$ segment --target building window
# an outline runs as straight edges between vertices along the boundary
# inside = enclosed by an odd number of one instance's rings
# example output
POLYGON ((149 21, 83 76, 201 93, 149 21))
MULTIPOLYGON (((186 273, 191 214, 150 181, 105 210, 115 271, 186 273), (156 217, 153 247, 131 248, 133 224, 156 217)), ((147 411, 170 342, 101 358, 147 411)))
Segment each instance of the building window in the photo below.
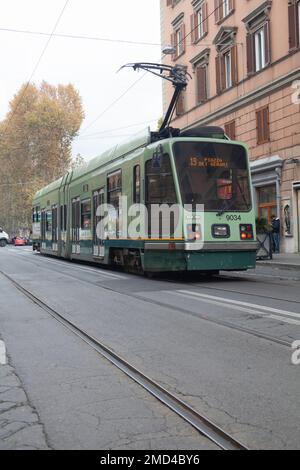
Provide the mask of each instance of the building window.
POLYGON ((291 50, 299 47, 300 45, 300 20, 299 22, 300 16, 300 1, 296 1, 294 0, 289 4, 288 8, 289 26, 289 49, 291 50))
POLYGON ((256 112, 257 136, 257 143, 258 145, 269 142, 270 140, 270 133, 269 112, 269 106, 267 106, 260 109, 256 112))
POLYGON ((233 46, 228 50, 220 54, 216 58, 216 70, 217 92, 218 94, 225 90, 234 86, 238 83, 237 66, 237 46, 233 46))
POLYGON ((198 1, 195 11, 191 16, 191 33, 192 43, 195 43, 207 35, 208 31, 208 2, 202 2, 200 6, 198 1))
POLYGON ((207 48, 195 57, 190 61, 194 71, 196 79, 196 105, 200 104, 204 102, 208 99, 209 93, 208 87, 209 79, 208 81, 209 76, 208 73, 209 61, 210 49, 207 48))
POLYGON ((234 120, 227 123, 225 123, 225 134, 232 140, 236 140, 236 125, 235 120, 234 120))
POLYGON ((197 87, 197 105, 206 101, 208 97, 207 82, 208 70, 208 66, 206 65, 200 65, 196 67, 197 87))
POLYGON ((267 223, 271 224, 272 215, 277 215, 276 189, 276 185, 271 185, 263 187, 257 189, 258 213, 258 217, 261 219, 265 219, 267 223))
POLYGON ((255 52, 255 71, 259 71, 265 67, 266 66, 266 62, 265 49, 266 48, 265 39, 264 29, 263 28, 259 30, 254 34, 255 52))
POLYGON ((215 0, 215 23, 219 23, 233 12, 234 10, 235 4, 234 6, 235 0, 215 0))
POLYGON ((269 21, 265 25, 252 33, 248 34, 247 39, 247 63, 248 75, 253 73, 258 72, 266 67, 270 62, 270 42, 269 21))
POLYGON ((231 58, 231 51, 230 51, 225 54, 224 53, 225 69, 225 84, 226 88, 230 88, 232 85, 232 77, 231 58))
POLYGON ((260 71, 270 64, 271 60, 271 49, 270 26, 270 11, 272 7, 272 0, 266 0, 262 5, 250 13, 247 17, 242 20, 245 24, 248 33, 246 37, 247 53, 247 69, 248 75, 250 75, 260 71))
POLYGON ((183 14, 182 14, 172 23, 174 30, 174 31, 171 36, 171 44, 175 49, 176 53, 172 55, 172 60, 174 61, 178 59, 181 55, 185 53, 186 44, 185 37, 186 36, 185 31, 185 25, 183 22, 183 14))

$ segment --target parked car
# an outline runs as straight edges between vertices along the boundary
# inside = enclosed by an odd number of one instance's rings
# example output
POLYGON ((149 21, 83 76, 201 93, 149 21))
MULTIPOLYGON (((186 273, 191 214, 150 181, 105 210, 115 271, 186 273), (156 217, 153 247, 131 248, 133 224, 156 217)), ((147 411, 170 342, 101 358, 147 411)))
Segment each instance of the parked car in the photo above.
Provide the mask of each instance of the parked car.
POLYGON ((0 229, 0 247, 5 247, 9 242, 9 237, 7 233, 1 228, 0 229))
POLYGON ((26 246, 27 242, 26 244, 26 238, 22 237, 16 237, 14 241, 14 245, 17 246, 26 246))

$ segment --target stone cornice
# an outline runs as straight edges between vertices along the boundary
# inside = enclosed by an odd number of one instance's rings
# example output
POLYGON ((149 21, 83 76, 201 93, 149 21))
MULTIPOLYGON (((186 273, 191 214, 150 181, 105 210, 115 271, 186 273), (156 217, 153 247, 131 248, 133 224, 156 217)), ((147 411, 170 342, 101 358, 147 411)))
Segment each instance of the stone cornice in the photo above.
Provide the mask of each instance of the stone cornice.
MULTIPOLYGON (((300 69, 297 69, 284 76, 274 81, 263 86, 258 90, 257 89, 240 98, 218 110, 194 122, 190 125, 182 129, 188 129, 197 125, 206 125, 212 122, 222 118, 246 106, 263 98, 268 95, 277 91, 285 87, 290 84, 295 80, 300 79, 300 69)), ((207 101, 210 101, 216 99, 216 95, 214 97, 207 101)), ((195 107, 189 110, 189 112, 199 107, 195 107)))

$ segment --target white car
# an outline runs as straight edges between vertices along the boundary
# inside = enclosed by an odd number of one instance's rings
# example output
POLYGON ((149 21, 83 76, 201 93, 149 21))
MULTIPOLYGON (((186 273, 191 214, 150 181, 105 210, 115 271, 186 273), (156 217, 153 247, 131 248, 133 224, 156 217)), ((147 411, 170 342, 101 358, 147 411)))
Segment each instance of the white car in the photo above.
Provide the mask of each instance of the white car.
POLYGON ((9 242, 9 237, 7 233, 2 230, 2 228, 0 228, 0 247, 5 247, 9 242))

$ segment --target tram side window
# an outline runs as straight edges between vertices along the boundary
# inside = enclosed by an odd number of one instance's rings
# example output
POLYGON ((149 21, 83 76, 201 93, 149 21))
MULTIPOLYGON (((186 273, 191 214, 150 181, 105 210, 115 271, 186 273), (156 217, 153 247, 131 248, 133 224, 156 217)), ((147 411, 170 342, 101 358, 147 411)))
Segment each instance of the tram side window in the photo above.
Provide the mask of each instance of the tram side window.
POLYGON ((79 242, 80 216, 80 200, 77 198, 72 201, 72 241, 75 242, 79 242))
POLYGON ((91 230, 91 199, 90 199, 83 201, 81 204, 81 229, 84 230, 91 230))
POLYGON ((58 211, 57 206, 53 206, 52 211, 52 242, 56 243, 58 238, 57 235, 58 217, 58 211))
POLYGON ((166 238, 174 236, 175 227, 177 227, 179 214, 176 212, 172 212, 170 216, 170 226, 163 228, 162 214, 160 216, 156 226, 152 219, 152 215, 153 205, 159 205, 166 204, 170 206, 177 203, 176 193, 170 159, 168 154, 164 154, 161 158, 154 160, 148 160, 145 167, 146 173, 146 203, 148 211, 148 236, 151 238, 166 238))
POLYGON ((173 176, 170 161, 169 154, 164 154, 159 163, 159 166, 157 163, 153 164, 153 160, 148 160, 146 163, 146 200, 148 204, 176 204, 177 200, 173 176))
POLYGON ((140 165, 135 165, 133 171, 133 203, 139 204, 141 200, 140 195, 140 165))
POLYGON ((40 208, 37 206, 32 209, 32 221, 33 223, 37 223, 40 222, 40 208))
POLYGON ((41 239, 44 240, 46 239, 46 214, 45 210, 42 210, 41 213, 41 239))
POLYGON ((120 202, 119 198, 121 197, 122 193, 122 174, 121 170, 120 170, 108 176, 107 193, 107 202, 115 208, 116 215, 112 217, 116 217, 115 224, 111 224, 113 226, 115 225, 115 229, 112 234, 118 238, 120 234, 120 228, 121 224, 120 217, 120 202))
POLYGON ((52 232, 52 211, 47 211, 46 214, 46 232, 52 232))
POLYGON ((100 189, 102 190, 96 191, 94 192, 93 197, 93 236, 94 244, 96 244, 98 240, 97 233, 97 226, 99 222, 103 219, 103 216, 97 216, 97 211, 98 207, 104 204, 104 189, 100 189))

